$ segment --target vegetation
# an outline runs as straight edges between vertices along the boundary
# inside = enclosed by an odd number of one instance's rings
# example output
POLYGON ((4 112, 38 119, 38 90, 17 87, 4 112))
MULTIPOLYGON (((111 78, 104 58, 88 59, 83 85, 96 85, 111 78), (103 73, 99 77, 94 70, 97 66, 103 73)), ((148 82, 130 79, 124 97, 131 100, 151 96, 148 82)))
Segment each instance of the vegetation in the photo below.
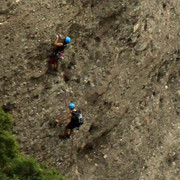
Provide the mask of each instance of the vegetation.
POLYGON ((0 110, 0 179, 3 180, 55 180, 63 180, 64 178, 54 169, 48 169, 47 165, 37 163, 33 158, 27 158, 22 155, 19 151, 18 149, 18 145, 16 140, 13 136, 11 131, 13 122, 12 118, 10 114, 6 113, 1 109, 0 110))

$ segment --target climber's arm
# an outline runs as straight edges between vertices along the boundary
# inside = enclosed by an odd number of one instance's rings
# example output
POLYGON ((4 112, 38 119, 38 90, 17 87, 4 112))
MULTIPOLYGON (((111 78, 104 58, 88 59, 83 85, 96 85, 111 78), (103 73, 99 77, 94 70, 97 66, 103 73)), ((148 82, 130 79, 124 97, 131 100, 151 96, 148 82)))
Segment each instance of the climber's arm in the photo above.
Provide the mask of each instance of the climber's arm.
POLYGON ((61 120, 56 120, 56 123, 60 124, 61 123, 64 121, 69 120, 67 119, 71 119, 72 115, 71 112, 68 116, 61 120))
POLYGON ((59 38, 62 38, 58 36, 57 37, 54 43, 55 46, 63 46, 63 43, 58 43, 59 38))

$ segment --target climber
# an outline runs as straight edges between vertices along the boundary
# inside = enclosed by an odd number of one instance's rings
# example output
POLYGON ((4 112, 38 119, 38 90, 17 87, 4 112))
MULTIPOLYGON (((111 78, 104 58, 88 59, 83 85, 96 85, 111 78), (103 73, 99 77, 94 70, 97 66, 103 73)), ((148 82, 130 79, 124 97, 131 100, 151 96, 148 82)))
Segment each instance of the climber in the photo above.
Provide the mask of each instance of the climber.
POLYGON ((56 47, 55 54, 51 57, 50 62, 51 70, 52 72, 57 71, 59 70, 60 66, 60 60, 61 62, 64 58, 64 50, 67 45, 67 44, 71 42, 71 40, 69 36, 64 37, 60 34, 56 36, 56 40, 55 40, 54 44, 56 47))
POLYGON ((56 120, 55 122, 59 124, 66 120, 71 119, 71 121, 67 124, 66 124, 64 133, 63 135, 59 135, 59 138, 65 139, 70 137, 70 136, 73 132, 73 130, 74 128, 79 129, 79 128, 83 123, 83 119, 82 115, 80 111, 75 109, 75 107, 74 103, 70 103, 69 108, 71 111, 69 115, 63 119, 61 120, 56 120), (69 131, 70 129, 70 133, 69 131))

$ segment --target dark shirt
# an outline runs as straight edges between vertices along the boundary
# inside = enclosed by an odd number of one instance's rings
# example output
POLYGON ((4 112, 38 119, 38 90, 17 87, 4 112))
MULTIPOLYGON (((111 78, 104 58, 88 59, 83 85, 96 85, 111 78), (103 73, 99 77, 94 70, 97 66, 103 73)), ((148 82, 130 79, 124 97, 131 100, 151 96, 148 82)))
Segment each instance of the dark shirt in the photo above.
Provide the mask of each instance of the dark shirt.
POLYGON ((56 51, 57 52, 64 52, 65 46, 66 48, 66 43, 63 43, 63 46, 57 46, 56 51))

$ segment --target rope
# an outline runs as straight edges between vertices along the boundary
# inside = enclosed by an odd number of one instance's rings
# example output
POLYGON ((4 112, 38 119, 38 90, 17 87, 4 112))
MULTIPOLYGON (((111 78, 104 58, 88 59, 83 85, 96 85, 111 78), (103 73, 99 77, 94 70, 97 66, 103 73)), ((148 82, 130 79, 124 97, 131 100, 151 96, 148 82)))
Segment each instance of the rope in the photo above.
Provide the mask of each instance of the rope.
POLYGON ((68 106, 67 101, 67 90, 65 90, 65 98, 66 108, 68 106))
MULTIPOLYGON (((73 148, 74 133, 73 128, 70 132, 70 136, 72 137, 71 140, 71 152, 70 157, 71 155, 72 162, 72 164, 74 160, 75 162, 75 158, 73 156, 74 148, 73 150, 74 146, 73 148)), ((65 106, 68 107, 68 102, 70 102, 69 99, 68 94, 69 90, 67 87, 65 90, 65 106)))
POLYGON ((65 106, 68 107, 68 100, 69 102, 68 94, 69 90, 70 89, 66 88, 65 93, 65 106))

